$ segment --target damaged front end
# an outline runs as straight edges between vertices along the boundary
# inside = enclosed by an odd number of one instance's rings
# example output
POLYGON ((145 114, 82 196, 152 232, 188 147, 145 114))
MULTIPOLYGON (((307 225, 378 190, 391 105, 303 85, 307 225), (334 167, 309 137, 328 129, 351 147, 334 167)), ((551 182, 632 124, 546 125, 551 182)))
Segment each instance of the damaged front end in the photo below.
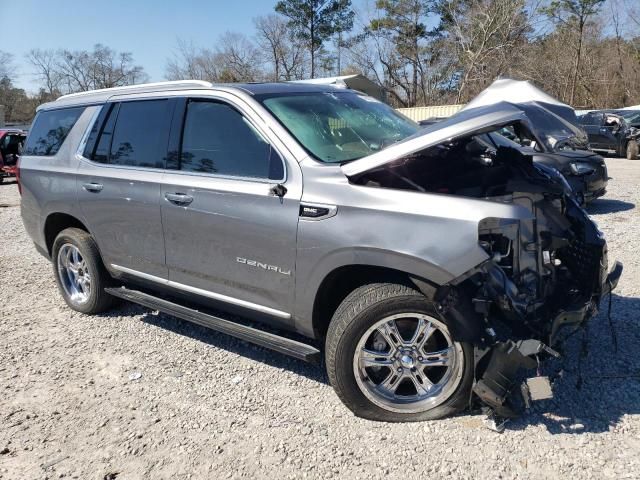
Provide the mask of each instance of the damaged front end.
POLYGON ((523 401, 548 398, 540 382, 526 382, 521 389, 516 383, 520 369, 534 369, 545 356, 559 356, 554 349, 565 327, 577 329, 597 313, 601 299, 616 286, 623 267, 617 261, 611 272, 607 273, 607 245, 601 233, 582 208, 569 196, 558 191, 539 192, 539 185, 521 182, 507 198, 499 200, 518 203, 530 209, 533 218, 525 220, 488 218, 479 223, 478 240, 491 258, 454 281, 441 292, 443 308, 455 308, 450 298, 461 298, 460 291, 465 292, 464 300, 471 303, 470 309, 482 326, 472 340, 476 347, 476 381, 473 392, 500 417, 515 417, 523 401), (512 397, 524 394, 524 399, 512 397))
POLYGON ((534 162, 531 154, 521 149, 487 144, 484 134, 509 126, 536 141, 535 131, 525 115, 515 115, 513 106, 500 105, 475 112, 467 112, 456 122, 454 117, 431 130, 432 142, 427 141, 429 133, 408 152, 406 148, 395 159, 370 157, 362 164, 349 166, 352 181, 365 185, 467 197, 518 206, 526 213, 517 218, 486 217, 478 223, 477 242, 487 255, 486 260, 430 294, 449 323, 454 339, 471 343, 475 346, 475 396, 498 417, 516 417, 529 400, 549 398, 552 389, 545 377, 534 377, 522 384, 518 380, 521 369, 535 369, 544 357, 560 355, 554 350, 564 330, 579 328, 598 312, 601 299, 616 287, 623 267, 618 261, 608 273, 607 244, 601 232, 573 197, 570 186, 557 170, 534 162), (459 135, 451 134, 459 124, 459 135))

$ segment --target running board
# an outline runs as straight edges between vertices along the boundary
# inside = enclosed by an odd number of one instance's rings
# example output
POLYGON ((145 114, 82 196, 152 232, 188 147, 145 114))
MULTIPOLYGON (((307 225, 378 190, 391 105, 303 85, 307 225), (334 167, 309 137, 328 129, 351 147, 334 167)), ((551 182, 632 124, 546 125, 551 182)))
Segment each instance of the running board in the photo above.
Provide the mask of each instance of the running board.
POLYGON ((106 288, 105 292, 116 297, 141 305, 214 330, 278 352, 308 362, 316 364, 320 363, 320 351, 313 346, 227 320, 186 307, 137 290, 132 290, 125 287, 118 288, 106 288))

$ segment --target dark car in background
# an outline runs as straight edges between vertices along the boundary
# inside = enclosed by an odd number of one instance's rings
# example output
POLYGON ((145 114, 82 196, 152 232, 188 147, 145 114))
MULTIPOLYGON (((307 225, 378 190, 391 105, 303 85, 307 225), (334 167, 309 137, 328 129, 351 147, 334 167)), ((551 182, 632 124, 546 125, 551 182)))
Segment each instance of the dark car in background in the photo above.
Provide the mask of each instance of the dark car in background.
MULTIPOLYGON (((582 205, 586 204, 605 194, 608 181, 608 174, 606 165, 603 157, 591 151, 568 148, 568 142, 563 142, 563 148, 558 150, 551 150, 542 145, 534 146, 521 144, 526 140, 520 138, 513 130, 505 128, 499 132, 494 132, 483 135, 486 145, 497 149, 500 146, 520 149, 523 153, 531 156, 534 162, 548 166, 560 172, 571 187, 578 202, 582 205)), ((437 123, 429 119, 429 121, 419 121, 421 125, 425 126, 437 123)))
POLYGON ((20 130, 0 129, 0 183, 3 183, 5 177, 11 177, 16 175, 17 167, 17 162, 22 150, 26 137, 26 132, 20 130))
POLYGON ((640 123, 640 112, 616 110, 618 111, 595 111, 589 112, 579 117, 581 123, 589 138, 589 142, 592 149, 596 151, 601 151, 614 154, 620 157, 625 157, 628 159, 637 159, 639 151, 640 131, 634 124, 640 123))
POLYGON ((640 128, 640 110, 616 110, 615 112, 624 118, 627 123, 632 127, 636 128, 640 128))
POLYGON ((487 141, 494 144, 496 149, 500 146, 511 148, 519 148, 523 154, 531 156, 534 162, 559 171, 571 187, 578 202, 584 204, 605 194, 608 180, 608 175, 604 159, 590 151, 588 138, 577 117, 574 109, 545 93, 529 82, 503 78, 496 81, 470 101, 461 111, 462 112, 506 101, 518 108, 533 121, 537 135, 534 140, 526 131, 512 127, 506 127, 495 131, 487 137, 487 141))
POLYGON ((558 150, 547 150, 537 151, 530 147, 520 145, 515 141, 500 133, 493 132, 486 135, 494 145, 515 148, 520 147, 524 153, 531 155, 534 162, 553 168, 561 173, 571 187, 578 202, 582 205, 586 204, 605 194, 608 181, 608 173, 604 158, 596 153, 590 151, 565 148, 558 150))

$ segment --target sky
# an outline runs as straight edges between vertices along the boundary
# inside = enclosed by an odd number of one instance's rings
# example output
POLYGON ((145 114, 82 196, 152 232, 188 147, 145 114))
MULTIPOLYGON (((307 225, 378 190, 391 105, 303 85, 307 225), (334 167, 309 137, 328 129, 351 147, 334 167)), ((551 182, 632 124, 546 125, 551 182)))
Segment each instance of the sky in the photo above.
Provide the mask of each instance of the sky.
POLYGON ((0 0, 0 15, 2 26, 0 30, 0 50, 13 54, 17 71, 15 85, 30 92, 36 91, 38 84, 32 73, 32 67, 24 60, 31 48, 52 49, 90 50, 94 44, 101 43, 119 52, 132 52, 135 63, 144 67, 152 82, 164 80, 165 61, 175 53, 178 39, 192 41, 196 46, 213 47, 218 36, 226 31, 235 31, 253 35, 253 17, 271 13, 276 0, 113 0, 102 1, 86 0, 0 0))

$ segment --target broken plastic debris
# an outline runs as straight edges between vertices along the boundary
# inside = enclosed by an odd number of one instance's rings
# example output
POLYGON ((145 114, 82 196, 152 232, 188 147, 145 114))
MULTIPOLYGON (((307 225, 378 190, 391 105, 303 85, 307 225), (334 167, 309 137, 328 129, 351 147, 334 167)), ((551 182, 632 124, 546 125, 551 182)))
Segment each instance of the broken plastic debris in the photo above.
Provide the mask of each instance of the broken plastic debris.
POLYGON ((553 398, 553 393, 552 389, 551 384, 548 377, 544 376, 535 377, 529 378, 526 381, 528 387, 530 398, 533 401, 544 400, 553 398))
POLYGON ((494 413, 496 412, 490 412, 483 420, 484 425, 489 429, 498 433, 503 433, 505 429, 505 425, 508 421, 508 419, 499 416, 494 413))
POLYGON ((129 374, 129 380, 132 381, 138 380, 142 377, 142 373, 138 371, 136 371, 129 374))
POLYGON ((235 384, 239 384, 243 379, 243 376, 237 375, 231 379, 231 382, 235 384))

